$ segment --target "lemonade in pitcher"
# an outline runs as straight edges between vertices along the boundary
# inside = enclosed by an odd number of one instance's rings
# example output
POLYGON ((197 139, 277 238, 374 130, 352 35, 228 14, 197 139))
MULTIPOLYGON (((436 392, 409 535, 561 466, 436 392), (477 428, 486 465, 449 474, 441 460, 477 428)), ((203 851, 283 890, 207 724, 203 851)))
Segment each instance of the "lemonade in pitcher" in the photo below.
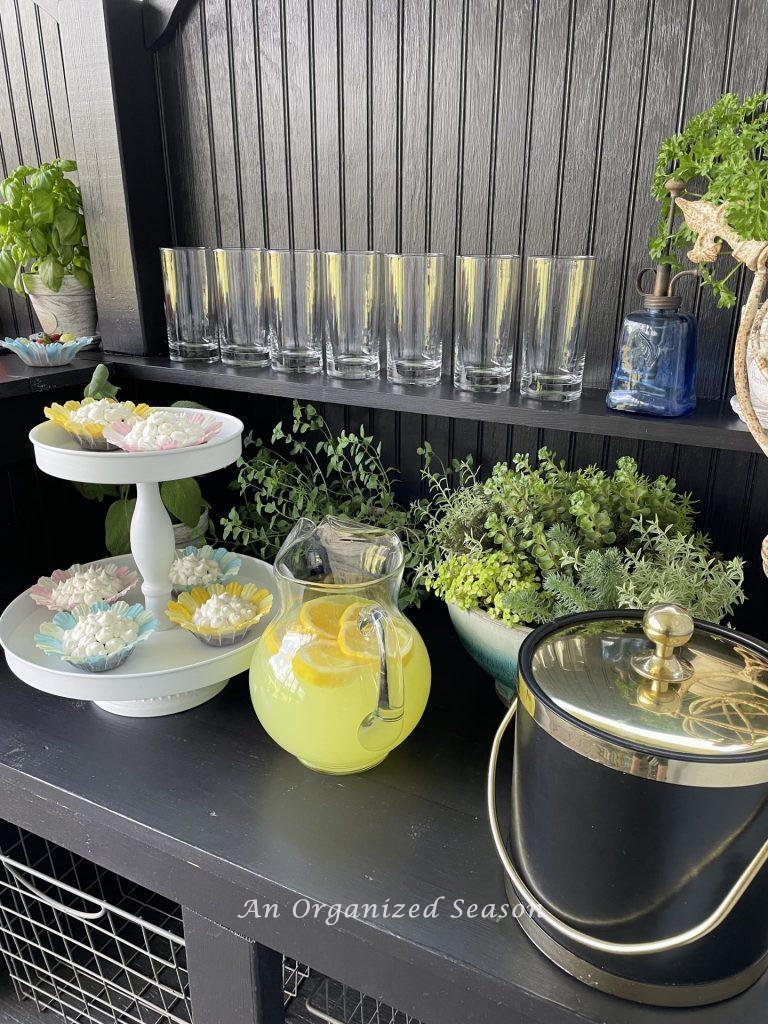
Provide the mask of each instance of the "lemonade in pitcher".
POLYGON ((340 774, 364 770, 377 764, 412 731, 424 711, 430 688, 430 665, 426 648, 414 626, 399 611, 396 604, 403 568, 403 549, 396 534, 331 517, 316 525, 307 519, 299 522, 275 560, 275 573, 281 598, 281 614, 267 627, 254 652, 250 680, 252 702, 263 727, 276 742, 314 770, 340 774))

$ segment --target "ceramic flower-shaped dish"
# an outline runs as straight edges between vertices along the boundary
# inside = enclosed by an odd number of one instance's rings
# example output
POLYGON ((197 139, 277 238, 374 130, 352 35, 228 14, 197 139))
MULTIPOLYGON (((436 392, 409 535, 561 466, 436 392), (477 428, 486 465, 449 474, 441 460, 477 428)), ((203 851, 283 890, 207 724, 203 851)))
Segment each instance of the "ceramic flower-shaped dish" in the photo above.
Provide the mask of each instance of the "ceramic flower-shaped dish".
POLYGON ((124 422, 112 424, 105 428, 104 435, 108 442, 126 452, 133 452, 153 450, 173 450, 177 448, 197 446, 205 443, 221 431, 222 422, 216 416, 197 411, 192 413, 181 413, 190 423, 204 427, 200 435, 194 440, 178 443, 169 443, 161 444, 154 448, 141 448, 128 438, 132 425, 124 422))
MULTIPOLYGON (((175 553, 175 559, 196 555, 204 559, 217 562, 218 572, 217 578, 212 583, 225 584, 236 578, 242 565, 242 559, 235 554, 223 548, 213 548, 210 544, 199 547, 190 544, 182 549, 177 549, 175 553)), ((197 587, 204 586, 200 584, 185 584, 177 582, 171 577, 172 588, 177 594, 188 592, 197 587)))
POLYGON ((110 605, 105 602, 97 602, 89 606, 79 604, 71 612, 61 611, 56 614, 52 621, 43 623, 35 637, 35 645, 48 656, 56 656, 77 667, 90 672, 101 672, 110 670, 122 665, 138 646, 149 638, 156 628, 157 622, 152 613, 139 604, 128 605, 125 601, 110 605), (138 629, 138 637, 112 654, 83 657, 68 656, 64 654, 63 645, 65 634, 90 613, 111 609, 118 612, 126 618, 134 621, 138 629))
POLYGON ((184 629, 194 634, 198 639, 212 646, 227 646, 242 641, 265 614, 272 610, 273 596, 265 588, 258 588, 252 583, 241 584, 233 580, 225 586, 218 584, 213 584, 208 587, 196 587, 179 595, 178 600, 169 602, 166 613, 169 620, 184 629), (217 627, 195 624, 193 620, 194 612, 212 596, 225 593, 241 597, 252 606, 252 616, 234 626, 217 627))
MULTIPOLYGON (((78 423, 71 416, 83 407, 96 404, 97 400, 87 397, 80 401, 70 400, 62 404, 56 403, 44 408, 45 416, 68 433, 85 449, 103 451, 117 449, 104 436, 105 423, 91 421, 78 423)), ((130 401, 119 402, 114 399, 103 399, 111 405, 122 407, 129 417, 145 418, 151 411, 149 406, 144 403, 137 405, 130 401)))
POLYGON ((40 577, 29 593, 34 602, 53 611, 70 610, 78 603, 62 603, 61 598, 57 598, 57 592, 60 588, 61 584, 80 573, 94 572, 102 570, 119 580, 122 585, 120 589, 100 603, 111 604, 123 598, 139 581, 139 574, 134 570, 126 566, 117 566, 113 564, 91 563, 87 565, 74 564, 66 570, 57 569, 49 576, 40 577))
POLYGON ((80 351, 90 346, 94 342, 94 337, 83 337, 70 341, 50 341, 44 343, 40 340, 43 336, 34 334, 26 338, 20 338, 12 339, 7 337, 0 342, 1 346, 13 352, 26 364, 32 366, 57 366, 69 364, 80 351))

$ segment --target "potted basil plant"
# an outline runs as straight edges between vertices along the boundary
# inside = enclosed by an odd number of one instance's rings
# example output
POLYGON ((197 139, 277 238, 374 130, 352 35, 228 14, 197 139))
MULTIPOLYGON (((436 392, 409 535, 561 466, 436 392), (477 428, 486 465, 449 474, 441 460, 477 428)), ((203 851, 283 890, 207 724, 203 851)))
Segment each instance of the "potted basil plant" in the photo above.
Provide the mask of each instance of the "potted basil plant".
POLYGON ((0 284, 22 294, 27 293, 44 332, 50 336, 68 332, 78 338, 93 335, 96 329, 96 306, 80 188, 66 175, 76 170, 75 160, 57 159, 36 168, 22 164, 0 184, 3 202, 0 206, 0 284))

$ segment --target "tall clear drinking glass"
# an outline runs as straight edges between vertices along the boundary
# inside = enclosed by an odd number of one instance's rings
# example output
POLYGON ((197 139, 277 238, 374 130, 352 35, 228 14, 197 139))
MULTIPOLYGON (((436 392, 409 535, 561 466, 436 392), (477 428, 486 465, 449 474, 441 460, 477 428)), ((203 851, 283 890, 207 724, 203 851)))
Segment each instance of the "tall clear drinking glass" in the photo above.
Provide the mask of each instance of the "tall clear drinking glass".
POLYGON ((445 323, 445 297, 448 292, 448 275, 449 259, 443 254, 388 254, 384 256, 385 274, 385 307, 388 377, 391 382, 424 386, 436 385, 440 382, 445 323))
POLYGON ((209 281, 208 250, 204 247, 160 248, 165 298, 165 308, 169 354, 172 360, 192 360, 210 363, 218 361, 219 351, 217 327, 212 292, 209 281))
POLYGON ((579 398, 582 390, 586 340, 586 327, 590 308, 595 259, 590 256, 531 256, 526 259, 523 293, 521 394, 527 397, 555 401, 571 401, 579 398))
POLYGON ((265 279, 264 251, 256 248, 221 248, 213 250, 214 280, 222 362, 231 365, 264 366, 269 365, 269 346, 267 312, 267 289, 265 279))
POLYGON ((326 371, 330 376, 351 379, 366 379, 378 377, 380 370, 381 278, 379 254, 374 252, 323 252, 323 258, 326 371))
POLYGON ((300 373, 319 373, 322 369, 323 347, 321 269, 320 253, 314 250, 266 250, 267 266, 270 354, 271 367, 276 371, 300 373))
POLYGON ((456 261, 456 281, 454 331, 454 383, 457 388, 468 391, 497 393, 509 390, 511 384, 515 322, 520 282, 520 256, 457 256, 456 261))

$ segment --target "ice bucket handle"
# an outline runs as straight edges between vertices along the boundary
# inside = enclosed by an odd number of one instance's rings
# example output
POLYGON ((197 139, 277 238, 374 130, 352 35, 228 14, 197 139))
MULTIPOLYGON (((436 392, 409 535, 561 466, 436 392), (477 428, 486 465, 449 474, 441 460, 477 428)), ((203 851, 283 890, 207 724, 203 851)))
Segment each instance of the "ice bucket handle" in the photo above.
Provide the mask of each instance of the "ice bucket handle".
POLYGON ((768 839, 764 843, 720 903, 707 918, 686 931, 658 940, 634 943, 621 943, 602 940, 569 926, 541 904, 524 882, 503 842, 496 810, 496 777, 499 752, 502 740, 517 711, 517 697, 512 703, 494 737, 489 763, 487 789, 487 804, 492 837, 503 866, 517 896, 537 921, 543 923, 565 938, 602 953, 632 956, 663 953, 686 946, 706 936, 721 924, 735 906, 768 859, 768 839))

